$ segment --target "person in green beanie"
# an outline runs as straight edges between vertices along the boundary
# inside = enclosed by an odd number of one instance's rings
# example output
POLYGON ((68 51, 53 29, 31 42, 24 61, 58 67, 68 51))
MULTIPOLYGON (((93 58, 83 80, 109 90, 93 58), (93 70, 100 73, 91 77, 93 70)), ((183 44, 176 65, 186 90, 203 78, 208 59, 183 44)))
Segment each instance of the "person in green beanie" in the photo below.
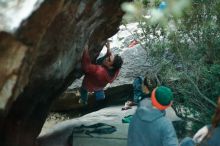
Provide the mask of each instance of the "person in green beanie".
POLYGON ((165 116, 165 109, 166 109, 171 106, 173 99, 173 94, 170 88, 164 86, 160 86, 152 90, 151 99, 147 98, 142 100, 139 105, 133 117, 129 126, 128 137, 127 146, 178 146, 178 141, 175 130, 173 126, 171 121, 166 117, 165 116))

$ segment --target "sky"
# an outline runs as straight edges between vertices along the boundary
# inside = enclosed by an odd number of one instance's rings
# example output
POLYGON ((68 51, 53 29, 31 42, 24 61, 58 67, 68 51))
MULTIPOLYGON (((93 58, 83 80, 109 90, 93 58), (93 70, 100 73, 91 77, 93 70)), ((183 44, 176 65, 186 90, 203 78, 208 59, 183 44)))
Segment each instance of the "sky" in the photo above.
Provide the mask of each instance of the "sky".
POLYGON ((38 8, 43 1, 44 0, 0 0, 0 31, 5 30, 3 31, 10 32, 14 32, 19 26, 22 21, 23 20, 27 18, 36 8, 38 8))

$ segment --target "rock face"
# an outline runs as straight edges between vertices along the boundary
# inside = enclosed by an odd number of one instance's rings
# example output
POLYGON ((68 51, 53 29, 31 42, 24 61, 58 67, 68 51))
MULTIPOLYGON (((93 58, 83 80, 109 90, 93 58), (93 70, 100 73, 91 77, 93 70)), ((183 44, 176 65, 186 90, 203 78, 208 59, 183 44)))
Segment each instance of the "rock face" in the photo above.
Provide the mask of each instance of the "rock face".
POLYGON ((52 128, 45 132, 40 134, 38 141, 39 146, 64 146, 68 145, 73 146, 126 146, 127 140, 127 136, 128 128, 129 124, 125 123, 122 123, 122 119, 126 116, 131 115, 135 112, 136 108, 136 107, 131 108, 133 109, 123 111, 121 110, 122 106, 111 106, 88 114, 78 118, 67 120, 56 125, 52 127, 52 128), (72 136, 70 136, 73 131, 73 128, 78 127, 82 125, 91 125, 96 124, 98 123, 102 123, 107 124, 113 126, 115 126, 116 130, 116 131, 110 134, 97 134, 91 133, 90 136, 83 133, 75 133, 74 132, 72 136))
MULTIPOLYGON (((122 119, 126 116, 131 115, 133 115, 136 109, 136 106, 133 106, 132 109, 122 111, 121 108, 124 106, 109 106, 111 107, 104 108, 100 110, 87 114, 81 117, 64 121, 55 125, 51 128, 46 130, 41 133, 38 139, 38 142, 39 146, 64 146, 68 145, 73 146, 125 146, 127 145, 128 123, 122 123, 122 119), (81 125, 89 125, 96 124, 99 123, 103 123, 117 127, 116 128, 116 132, 114 132, 110 134, 104 134, 90 133, 90 135, 87 134, 82 131, 82 133, 81 133, 78 128, 78 134, 77 132, 73 133, 73 129, 80 126, 81 125), (73 134, 74 135, 70 136, 72 132, 73 134), (69 143, 67 142, 71 143, 73 144, 67 144, 69 143)), ((176 116, 174 111, 171 107, 166 110, 166 117, 172 121, 176 123, 181 123, 180 119, 176 116)), ((181 127, 185 125, 182 125, 179 127, 175 127, 178 132, 180 128, 181 127)), ((92 129, 88 129, 86 130, 92 131, 92 129)))
POLYGON ((40 132, 49 111, 52 103, 74 80, 82 75, 80 67, 80 62, 83 49, 88 44, 92 60, 95 60, 106 40, 117 32, 123 13, 120 7, 121 3, 128 0, 76 0, 72 1, 66 0, 47 0, 42 3, 40 7, 25 20, 21 24, 14 34, 9 34, 5 32, 0 32, 0 64, 1 62, 0 72, 0 146, 31 146, 35 145, 35 140, 40 132))
MULTIPOLYGON (((79 105, 78 101, 80 97, 79 88, 75 88, 75 89, 65 91, 60 97, 55 100, 52 107, 51 106, 51 111, 52 111, 56 112, 61 111, 61 112, 71 110, 71 111, 78 110, 84 108, 80 103, 79 105)), ((116 105, 120 104, 124 104, 125 101, 132 98, 133 96, 133 88, 131 84, 125 84, 123 85, 109 88, 105 90, 105 95, 106 97, 103 103, 103 106, 116 105)), ((96 102, 95 95, 93 94, 89 94, 88 100, 88 104, 86 107, 90 109, 94 108, 96 106, 96 102)))
MULTIPOLYGON (((132 83, 137 76, 142 76, 142 77, 151 75, 146 73, 149 71, 150 65, 148 59, 148 54, 146 50, 142 46, 141 41, 132 47, 129 47, 129 45, 134 39, 139 40, 137 35, 141 32, 141 28, 138 27, 138 23, 130 23, 125 26, 121 25, 119 31, 112 37, 108 40, 111 40, 110 45, 111 51, 115 54, 120 54, 123 58, 123 65, 120 71, 119 75, 113 83, 106 86, 105 91, 106 96, 106 100, 109 100, 108 105, 113 105, 115 100, 117 104, 123 103, 127 100, 132 97, 133 91, 132 83), (136 35, 132 35, 131 32, 138 32, 136 35)), ((51 111, 58 111, 73 110, 78 109, 83 107, 78 104, 79 92, 75 92, 81 87, 83 77, 79 79, 75 80, 71 86, 69 86, 67 91, 63 94, 55 101, 51 111)), ((88 103, 91 108, 94 104, 94 96, 90 96, 88 103)), ((106 52, 105 46, 99 56, 103 56, 106 52)))

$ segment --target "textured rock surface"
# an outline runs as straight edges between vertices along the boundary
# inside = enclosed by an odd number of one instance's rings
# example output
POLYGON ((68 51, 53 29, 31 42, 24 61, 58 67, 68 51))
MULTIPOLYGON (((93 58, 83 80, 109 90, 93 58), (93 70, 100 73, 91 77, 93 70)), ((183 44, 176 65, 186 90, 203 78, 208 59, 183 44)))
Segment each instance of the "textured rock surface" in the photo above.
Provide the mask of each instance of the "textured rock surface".
POLYGON ((24 87, 26 82, 25 81, 25 75, 27 75, 29 71, 27 66, 24 62, 24 60, 28 58, 26 58, 28 48, 23 43, 19 42, 13 37, 9 34, 1 32, 0 35, 0 49, 1 47, 0 60, 1 65, 0 68, 0 73, 1 77, 0 82, 0 110, 3 115, 5 110, 6 113, 7 111, 10 107, 9 103, 12 103, 7 101, 11 100, 14 101, 18 95, 20 90, 24 87), (23 74, 24 76, 20 76, 18 75, 23 74))
MULTIPOLYGON (((108 84, 107 88, 109 88, 126 84, 132 84, 133 81, 135 77, 140 76, 145 76, 148 71, 148 69, 150 65, 148 62, 147 57, 148 55, 146 51, 139 43, 135 45, 132 47, 128 47, 131 42, 135 39, 139 40, 141 38, 137 38, 137 34, 135 32, 141 33, 140 32, 140 28, 138 27, 138 23, 131 23, 126 25, 126 29, 122 24, 120 27, 118 32, 112 37, 109 39, 111 40, 110 45, 111 51, 115 54, 120 54, 122 57, 124 62, 120 71, 119 75, 116 79, 112 84, 108 84)), ((81 86, 82 78, 81 79, 77 79, 70 87, 69 85, 69 89, 79 88, 81 86)), ((100 55, 101 56, 105 53, 106 49, 105 47, 104 47, 100 55)))
MULTIPOLYGON (((126 116, 131 115, 135 112, 136 108, 137 107, 132 107, 132 109, 123 111, 121 111, 122 106, 112 106, 110 107, 104 108, 95 112, 93 112, 78 118, 67 120, 56 125, 49 129, 45 129, 38 138, 39 146, 59 146, 68 145, 67 142, 69 137, 72 132, 72 129, 81 125, 91 125, 97 123, 104 123, 115 126, 117 130, 117 131, 111 134, 90 134, 94 137, 89 136, 85 134, 81 134, 75 133, 73 137, 69 140, 74 142, 72 146, 105 146, 126 146, 127 144, 127 140, 128 124, 126 124, 122 123, 122 119, 126 116)), ((175 115, 175 113, 172 108, 168 108, 166 111, 166 116, 172 121, 177 121, 181 120, 175 115)))
MULTIPOLYGON (((59 97, 59 98, 55 100, 51 109, 51 111, 56 111, 54 112, 61 111, 65 111, 70 110, 72 111, 82 109, 83 107, 82 105, 78 103, 78 101, 80 97, 79 89, 77 88, 78 89, 68 90, 59 97)), ((124 104, 125 101, 132 97, 133 97, 133 88, 131 84, 126 84, 122 85, 106 89, 105 92, 105 96, 106 96, 105 100, 105 104, 106 106, 113 105, 124 104)), ((94 94, 89 94, 88 103, 87 107, 90 108, 94 108, 95 104, 95 98, 94 94)))
MULTIPOLYGON (((109 96, 106 96, 107 100, 109 97, 111 102, 115 101, 113 100, 118 100, 118 102, 118 103, 122 103, 119 100, 126 102, 126 97, 127 97, 132 94, 132 81, 133 83, 135 77, 140 76, 145 76, 148 70, 149 66, 147 58, 147 53, 142 47, 139 43, 136 45, 132 47, 128 47, 131 41, 135 39, 131 32, 140 32, 140 28, 137 27, 137 23, 129 23, 126 28, 124 26, 120 26, 120 30, 114 36, 110 38, 111 42, 110 41, 111 51, 115 54, 120 54, 123 58, 124 63, 120 71, 119 75, 113 83, 106 86, 106 94, 111 93, 113 93, 109 96), (126 85, 128 85, 129 83, 130 87, 126 85)), ((54 111, 59 111, 71 109, 80 108, 78 102, 77 104, 79 97, 79 93, 74 91, 81 87, 83 77, 79 79, 76 79, 74 82, 63 95, 61 95, 59 99, 57 99, 52 109, 54 111)), ((91 98, 89 102, 91 106, 94 102, 94 97, 91 98)), ((100 55, 102 56, 105 52, 107 48, 104 47, 100 55)))
POLYGON ((123 124, 121 121, 124 116, 127 116, 133 114, 136 108, 137 107, 133 107, 133 109, 124 111, 121 111, 122 106, 114 106, 106 108, 88 114, 78 118, 67 120, 56 125, 51 128, 46 130, 41 133, 38 139, 39 146, 57 146, 68 145, 68 139, 71 133, 72 133, 72 129, 81 125, 90 125, 98 123, 104 123, 115 126, 117 130, 117 131, 111 134, 90 134, 94 137, 90 137, 92 141, 88 142, 86 138, 89 138, 88 135, 82 134, 74 134, 74 137, 70 139, 70 141, 74 141, 75 139, 75 142, 73 142, 73 146, 98 146, 102 145, 111 146, 115 145, 116 146, 123 146, 120 144, 121 142, 125 146, 126 146, 127 133, 128 129, 128 124, 123 124), (120 141, 120 142, 119 144, 118 141, 120 141))
POLYGON ((0 146, 30 146, 35 145, 35 140, 40 132, 50 109, 52 103, 76 78, 81 76, 80 65, 80 61, 83 49, 88 43, 91 56, 94 61, 106 40, 117 32, 123 13, 120 8, 121 3, 128 0, 76 0, 72 1, 66 0, 48 0, 43 2, 37 10, 31 14, 29 18, 22 22, 20 26, 14 34, 7 34, 3 32, 0 33, 0 62, 5 65, 0 67, 0 77, 6 77, 1 79, 0 84, 1 103, 0 110, 0 146))

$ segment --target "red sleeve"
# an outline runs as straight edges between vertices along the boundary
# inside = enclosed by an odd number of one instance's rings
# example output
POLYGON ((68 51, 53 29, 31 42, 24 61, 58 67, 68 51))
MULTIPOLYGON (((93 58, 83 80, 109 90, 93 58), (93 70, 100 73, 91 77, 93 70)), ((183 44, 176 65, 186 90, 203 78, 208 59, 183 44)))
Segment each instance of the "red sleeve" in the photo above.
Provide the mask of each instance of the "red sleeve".
POLYGON ((95 73, 97 70, 98 66, 91 63, 91 61, 88 50, 84 50, 82 58, 82 67, 85 73, 95 73))

